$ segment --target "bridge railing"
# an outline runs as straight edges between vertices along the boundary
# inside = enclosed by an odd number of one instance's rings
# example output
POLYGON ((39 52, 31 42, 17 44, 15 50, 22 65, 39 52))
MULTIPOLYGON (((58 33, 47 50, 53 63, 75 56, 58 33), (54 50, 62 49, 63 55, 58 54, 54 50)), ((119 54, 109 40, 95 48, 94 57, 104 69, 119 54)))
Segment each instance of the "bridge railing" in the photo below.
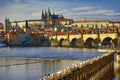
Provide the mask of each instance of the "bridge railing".
POLYGON ((94 75, 99 71, 103 69, 104 70, 106 70, 106 68, 114 68, 110 66, 112 65, 113 67, 114 61, 114 53, 116 52, 111 52, 113 53, 107 53, 100 56, 98 56, 92 59, 87 59, 89 60, 83 61, 84 62, 78 64, 74 64, 63 70, 61 71, 57 71, 59 72, 51 74, 48 76, 46 76, 39 80, 87 80, 92 78, 96 79, 96 77, 91 77, 94 75))

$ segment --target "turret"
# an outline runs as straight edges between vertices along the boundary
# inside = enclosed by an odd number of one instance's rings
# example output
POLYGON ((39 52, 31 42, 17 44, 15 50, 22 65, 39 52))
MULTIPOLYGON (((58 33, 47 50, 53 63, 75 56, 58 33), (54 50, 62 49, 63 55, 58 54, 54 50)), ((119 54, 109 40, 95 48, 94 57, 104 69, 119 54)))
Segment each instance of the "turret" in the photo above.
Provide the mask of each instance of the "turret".
POLYGON ((42 13, 41 18, 43 21, 45 18, 44 11, 42 9, 42 13))
POLYGON ((11 22, 8 20, 10 19, 6 17, 5 20, 5 26, 4 30, 5 32, 9 30, 11 27, 11 22))
POLYGON ((48 11, 50 17, 51 15, 50 8, 48 6, 48 11))
POLYGON ((5 16, 5 21, 4 32, 8 31, 7 30, 7 18, 5 16))
POLYGON ((51 15, 50 8, 48 6, 47 18, 47 20, 50 20, 51 19, 51 15))
POLYGON ((86 17, 84 15, 82 18, 82 21, 87 21, 86 17))
POLYGON ((53 15, 55 15, 55 10, 53 10, 53 15))
POLYGON ((45 14, 44 19, 47 19, 47 11, 45 11, 45 14))

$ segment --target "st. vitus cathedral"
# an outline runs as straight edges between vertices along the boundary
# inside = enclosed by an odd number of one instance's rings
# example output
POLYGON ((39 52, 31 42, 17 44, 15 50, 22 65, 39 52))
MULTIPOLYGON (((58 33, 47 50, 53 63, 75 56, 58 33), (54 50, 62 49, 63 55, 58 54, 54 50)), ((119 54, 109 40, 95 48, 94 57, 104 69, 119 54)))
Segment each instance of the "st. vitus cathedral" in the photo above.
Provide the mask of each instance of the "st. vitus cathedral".
POLYGON ((51 12, 49 7, 48 10, 44 11, 43 9, 42 12, 41 19, 43 20, 47 20, 60 19, 64 19, 63 15, 62 14, 56 15, 54 11, 53 14, 51 12))

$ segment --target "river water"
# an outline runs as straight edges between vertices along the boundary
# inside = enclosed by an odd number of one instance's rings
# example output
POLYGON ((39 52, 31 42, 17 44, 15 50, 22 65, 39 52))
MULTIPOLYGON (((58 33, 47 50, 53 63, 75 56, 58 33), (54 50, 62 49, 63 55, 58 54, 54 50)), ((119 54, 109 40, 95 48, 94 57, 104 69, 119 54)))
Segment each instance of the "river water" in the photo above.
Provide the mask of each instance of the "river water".
MULTIPOLYGON (((56 71, 62 70, 73 64, 78 63, 80 63, 85 60, 90 59, 97 56, 104 54, 103 52, 99 52, 95 49, 86 49, 68 48, 59 48, 41 47, 17 47, 11 48, 9 47, 5 48, 0 48, 0 80, 38 80, 45 76, 50 74, 53 73, 58 72, 56 71)), ((116 80, 119 78, 117 77, 114 79, 116 80)))

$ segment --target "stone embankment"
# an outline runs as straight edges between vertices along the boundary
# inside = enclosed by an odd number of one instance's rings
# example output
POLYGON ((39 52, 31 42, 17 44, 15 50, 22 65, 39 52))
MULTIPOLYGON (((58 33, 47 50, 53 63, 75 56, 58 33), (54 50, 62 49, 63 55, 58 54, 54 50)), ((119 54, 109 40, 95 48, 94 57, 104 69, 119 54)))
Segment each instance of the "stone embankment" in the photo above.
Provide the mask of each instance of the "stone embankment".
POLYGON ((68 68, 61 71, 59 71, 56 73, 54 73, 44 77, 41 79, 39 80, 97 80, 103 76, 99 76, 102 75, 104 75, 108 73, 109 71, 114 69, 114 53, 115 53, 117 52, 113 52, 111 53, 107 53, 100 56, 94 57, 96 58, 89 59, 85 61, 83 61, 79 64, 74 64, 68 67, 68 68))

